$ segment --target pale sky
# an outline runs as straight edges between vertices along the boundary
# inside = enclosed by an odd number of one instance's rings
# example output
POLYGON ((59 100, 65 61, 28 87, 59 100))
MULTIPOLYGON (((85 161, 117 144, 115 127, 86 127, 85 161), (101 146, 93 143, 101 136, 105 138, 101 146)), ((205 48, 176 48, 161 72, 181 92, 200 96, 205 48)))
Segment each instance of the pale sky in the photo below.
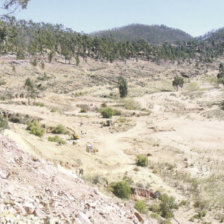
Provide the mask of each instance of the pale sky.
POLYGON ((182 29, 184 31, 194 36, 203 35, 209 31, 224 27, 224 0, 30 0, 27 10, 21 10, 14 15, 18 18, 28 20, 32 20, 35 22, 46 22, 54 24, 62 24, 66 27, 71 28, 75 31, 80 32, 90 33, 90 32, 119 27, 130 24, 137 23, 149 25, 156 24, 160 25, 163 24, 170 27, 182 29))

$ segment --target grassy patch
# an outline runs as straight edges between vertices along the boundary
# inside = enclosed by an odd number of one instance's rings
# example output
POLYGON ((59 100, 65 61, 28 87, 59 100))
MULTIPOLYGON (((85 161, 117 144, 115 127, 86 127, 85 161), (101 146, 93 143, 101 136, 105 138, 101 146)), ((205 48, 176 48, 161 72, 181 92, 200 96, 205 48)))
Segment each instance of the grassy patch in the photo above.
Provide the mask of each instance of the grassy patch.
POLYGON ((53 113, 57 112, 57 109, 56 108, 53 108, 49 111, 53 113))
POLYGON ((55 137, 50 136, 49 138, 48 136, 48 141, 54 142, 58 142, 57 143, 65 145, 66 143, 66 141, 65 141, 58 136, 53 136, 55 137))
POLYGON ((137 102, 132 98, 124 98, 126 99, 121 99, 120 102, 123 107, 128 110, 139 110, 141 109, 139 103, 137 102))

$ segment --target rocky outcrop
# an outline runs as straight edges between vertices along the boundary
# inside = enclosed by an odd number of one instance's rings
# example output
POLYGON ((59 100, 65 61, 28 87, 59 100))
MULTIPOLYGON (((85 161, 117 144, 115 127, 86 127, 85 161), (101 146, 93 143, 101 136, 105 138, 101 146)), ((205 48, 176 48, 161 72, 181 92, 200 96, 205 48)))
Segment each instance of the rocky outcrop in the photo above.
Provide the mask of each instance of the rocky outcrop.
POLYGON ((131 188, 132 192, 132 197, 136 199, 139 198, 156 198, 155 192, 154 194, 151 190, 150 190, 142 188, 134 187, 131 188))
POLYGON ((116 223, 123 224, 135 223, 135 224, 144 222, 141 216, 132 208, 125 203, 115 198, 114 199, 104 196, 97 190, 85 184, 84 181, 71 172, 61 167, 58 168, 49 162, 40 159, 34 158, 22 151, 14 142, 7 138, 0 135, 0 212, 0 217, 1 223, 67 223, 88 224, 92 223, 103 224, 116 223))

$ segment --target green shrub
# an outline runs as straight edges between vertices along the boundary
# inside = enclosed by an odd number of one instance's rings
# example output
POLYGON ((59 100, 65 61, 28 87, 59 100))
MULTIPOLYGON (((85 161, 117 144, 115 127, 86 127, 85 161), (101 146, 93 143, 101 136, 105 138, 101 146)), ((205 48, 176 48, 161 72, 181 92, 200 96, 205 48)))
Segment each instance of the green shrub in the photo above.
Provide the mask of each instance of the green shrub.
POLYGON ((108 107, 106 108, 105 108, 101 110, 101 114, 103 117, 104 118, 111 118, 114 114, 114 110, 112 108, 108 107))
POLYGON ((159 214, 160 210, 159 205, 155 204, 152 204, 149 208, 149 210, 157 214, 158 212, 159 214))
POLYGON ((68 129, 67 131, 66 127, 61 124, 58 125, 54 128, 52 132, 55 134, 68 134, 68 129))
POLYGON ((87 108, 83 107, 82 107, 80 111, 80 113, 86 113, 87 112, 87 108))
POLYGON ((146 167, 148 164, 148 157, 143 155, 137 155, 136 165, 139 166, 146 167))
POLYGON ((129 185, 126 181, 119 181, 121 182, 114 183, 112 186, 112 192, 118 197, 124 199, 129 199, 131 193, 131 189, 129 185))
POLYGON ((105 102, 101 104, 101 107, 107 107, 107 106, 106 102, 105 102))
POLYGON ((37 59, 35 58, 30 62, 33 66, 37 66, 37 59))
POLYGON ((52 108, 50 112, 52 112, 53 113, 57 111, 57 109, 56 108, 52 108))
POLYGON ((18 49, 16 54, 16 58, 22 60, 20 59, 25 59, 25 55, 23 50, 22 49, 18 49))
POLYGON ((58 136, 50 137, 52 136, 48 137, 48 141, 54 142, 58 142, 57 143, 65 145, 66 143, 66 141, 65 141, 58 136))
POLYGON ((4 80, 0 80, 0 86, 1 86, 6 84, 6 81, 4 80))
POLYGON ((29 122, 27 128, 28 131, 29 129, 30 133, 31 134, 41 137, 44 135, 44 129, 39 126, 39 122, 36 120, 29 122))
POLYGON ((198 213, 194 215, 194 218, 201 219, 205 217, 207 212, 204 210, 203 211, 199 211, 198 213))
POLYGON ((49 80, 51 78, 49 75, 48 77, 45 71, 44 74, 37 77, 38 80, 43 81, 49 80))
POLYGON ((136 201, 135 205, 135 209, 141 213, 146 214, 147 212, 147 207, 144 201, 139 200, 137 201, 136 201))
POLYGON ((44 107, 44 103, 40 102, 34 102, 33 105, 35 106, 44 107))
POLYGON ((44 69, 45 69, 45 64, 43 60, 41 63, 41 68, 44 69))
POLYGON ((149 216, 154 219, 158 219, 159 217, 160 216, 156 213, 153 213, 149 216))
POLYGON ((114 109, 113 110, 113 115, 116 116, 120 116, 122 114, 120 110, 114 109))
POLYGON ((177 205, 175 203, 175 199, 172 197, 170 197, 166 194, 162 194, 160 199, 161 201, 160 205, 159 206, 160 213, 162 217, 166 218, 170 218, 173 217, 173 213, 172 209, 177 208, 177 205))
POLYGON ((182 88, 184 83, 184 79, 182 77, 176 76, 173 81, 172 84, 173 86, 177 88, 178 91, 178 87, 181 87, 182 88))
POLYGON ((3 115, 0 115, 0 131, 2 131, 6 129, 10 129, 9 128, 8 122, 3 115))

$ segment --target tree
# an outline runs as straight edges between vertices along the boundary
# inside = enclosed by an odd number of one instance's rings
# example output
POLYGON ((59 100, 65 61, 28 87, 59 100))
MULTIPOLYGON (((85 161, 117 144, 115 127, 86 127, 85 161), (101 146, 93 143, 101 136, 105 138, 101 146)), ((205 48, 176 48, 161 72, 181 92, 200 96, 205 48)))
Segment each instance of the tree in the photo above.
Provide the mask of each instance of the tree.
POLYGON ((184 83, 184 79, 182 77, 176 76, 173 81, 172 84, 175 88, 176 86, 177 91, 179 86, 180 87, 182 88, 184 83))
POLYGON ((124 79, 124 78, 120 76, 118 79, 118 86, 121 99, 122 98, 126 97, 128 93, 128 87, 126 79, 124 79))
POLYGON ((76 59, 76 66, 78 66, 80 62, 79 56, 77 55, 75 59, 76 59))
POLYGON ((54 50, 53 52, 52 50, 48 55, 48 59, 51 64, 53 58, 55 54, 54 50))
POLYGON ((30 97, 33 98, 34 98, 35 94, 34 87, 34 85, 30 78, 27 78, 25 81, 25 85, 24 86, 28 93, 28 102, 30 105, 30 97))
POLYGON ((218 79, 223 79, 224 77, 224 65, 221 63, 219 66, 219 72, 217 76, 218 79))
POLYGON ((8 122, 3 115, 0 115, 0 132, 2 132, 6 129, 10 129, 9 128, 8 122))
POLYGON ((3 0, 2 2, 1 0, 0 7, 1 9, 5 10, 5 15, 13 13, 18 9, 20 8, 25 9, 27 7, 28 3, 31 0, 3 0))

